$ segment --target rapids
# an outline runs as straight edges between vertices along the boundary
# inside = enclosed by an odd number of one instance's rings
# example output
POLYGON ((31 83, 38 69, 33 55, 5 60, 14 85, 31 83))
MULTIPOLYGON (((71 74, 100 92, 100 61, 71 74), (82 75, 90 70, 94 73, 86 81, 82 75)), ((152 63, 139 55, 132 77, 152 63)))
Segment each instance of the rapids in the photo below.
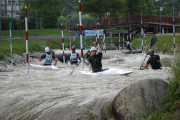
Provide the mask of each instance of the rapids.
MULTIPOLYGON (((64 64, 58 61, 57 66, 61 67, 61 70, 46 69, 30 67, 29 71, 29 75, 26 74, 26 63, 22 64, 18 64, 12 68, 14 70, 10 72, 0 72, 0 120, 88 120, 111 119, 115 119, 114 118, 111 112, 111 104, 115 96, 125 87, 133 83, 144 79, 151 78, 161 78, 167 80, 170 76, 170 70, 165 68, 161 70, 133 70, 134 72, 130 74, 126 75, 110 75, 88 76, 84 75, 79 72, 82 68, 80 64, 71 76, 69 74, 75 66, 71 66, 67 64, 64 64)), ((122 54, 122 52, 116 50, 107 51, 107 59, 103 58, 102 61, 103 68, 114 68, 128 70, 132 70, 131 67, 139 67, 142 63, 145 57, 145 53, 142 57, 142 53, 134 54, 122 54)), ((39 60, 34 58, 30 58, 30 63, 35 64, 40 64, 39 60)), ((169 55, 159 54, 161 58, 170 57, 169 55)), ((59 50, 55 50, 56 55, 63 52, 59 50)), ((86 65, 84 70, 90 70, 86 65)), ((80 49, 76 51, 80 54, 80 49)))

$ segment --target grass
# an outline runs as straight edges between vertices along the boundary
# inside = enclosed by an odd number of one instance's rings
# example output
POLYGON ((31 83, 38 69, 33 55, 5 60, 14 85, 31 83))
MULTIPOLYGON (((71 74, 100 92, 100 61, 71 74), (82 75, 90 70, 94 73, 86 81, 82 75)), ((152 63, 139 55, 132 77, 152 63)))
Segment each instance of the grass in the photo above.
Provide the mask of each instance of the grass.
MULTIPOLYGON (((153 47, 151 48, 153 49, 160 52, 167 53, 172 53, 173 51, 173 36, 157 36, 157 41, 153 47)), ((135 48, 141 48, 142 38, 143 37, 139 37, 137 38, 132 42, 132 46, 135 48)), ((180 46, 180 40, 179 42, 180 36, 176 36, 176 43, 176 47, 179 51, 179 47, 177 47, 178 46, 180 46)), ((147 36, 146 40, 146 44, 147 43, 149 44, 151 40, 151 38, 154 36, 147 36)), ((145 43, 145 39, 144 42, 145 43)))
MULTIPOLYGON (((61 29, 37 29, 37 36, 61 36, 61 29)), ((36 36, 36 29, 32 29, 28 30, 28 35, 29 37, 36 36)), ((9 34, 9 30, 3 30, 5 31, 0 31, 2 32, 1 35, 7 37, 11 36, 9 34)), ((20 30, 14 30, 14 36, 16 37, 20 37, 20 30)), ((71 34, 69 32, 65 31, 63 31, 64 36, 68 36, 71 34)), ((23 30, 22 31, 22 35, 24 38, 26 34, 24 33, 27 31, 23 30)), ((13 30, 12 33, 13 35, 13 30)))
MULTIPOLYGON (((62 36, 61 31, 61 29, 37 29, 37 36, 62 36)), ((28 36, 31 37, 35 37, 36 35, 36 29, 29 29, 28 32, 28 36)), ((2 32, 1 35, 5 37, 9 37, 10 36, 9 34, 9 30, 2 30, 4 31, 0 31, 2 32)), ((14 30, 14 37, 20 37, 20 30, 14 30)), ((71 33, 65 30, 64 29, 63 33, 64 36, 68 36, 73 33, 71 31, 71 33)), ((26 34, 24 33, 27 31, 23 30, 22 31, 22 35, 24 38, 26 34)), ((110 32, 119 32, 119 30, 114 30, 110 30, 110 32)), ((122 32, 126 32, 129 30, 120 30, 122 32)), ((106 33, 109 33, 109 31, 107 28, 106 33)), ((13 35, 13 30, 12 33, 13 35)))

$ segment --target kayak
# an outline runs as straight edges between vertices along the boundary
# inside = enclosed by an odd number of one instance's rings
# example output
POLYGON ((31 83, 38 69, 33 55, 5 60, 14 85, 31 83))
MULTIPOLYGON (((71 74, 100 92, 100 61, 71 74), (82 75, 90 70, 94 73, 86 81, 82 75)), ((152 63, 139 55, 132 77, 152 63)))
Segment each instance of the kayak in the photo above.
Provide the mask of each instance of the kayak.
POLYGON ((119 69, 111 68, 108 68, 104 69, 100 72, 85 71, 80 71, 80 73, 91 76, 104 75, 126 75, 131 73, 134 71, 130 71, 119 69))
POLYGON ((45 66, 41 65, 30 64, 30 66, 39 68, 43 68, 54 69, 59 69, 61 68, 53 65, 49 65, 45 66))
POLYGON ((132 69, 137 70, 149 70, 149 68, 137 67, 132 67, 132 69))

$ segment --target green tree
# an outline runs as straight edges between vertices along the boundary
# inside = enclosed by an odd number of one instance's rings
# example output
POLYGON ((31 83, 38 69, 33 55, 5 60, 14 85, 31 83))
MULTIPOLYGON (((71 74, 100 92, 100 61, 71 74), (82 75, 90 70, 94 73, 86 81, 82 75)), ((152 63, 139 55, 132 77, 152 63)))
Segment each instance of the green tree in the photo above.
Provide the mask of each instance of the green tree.
POLYGON ((116 16, 119 10, 120 11, 122 7, 123 0, 85 0, 81 2, 81 5, 82 13, 87 13, 93 16, 98 16, 101 22, 102 16, 108 12, 111 12, 111 16, 116 16))
MULTIPOLYGON (((28 11, 31 12, 37 12, 39 16, 40 20, 40 28, 43 29, 43 21, 46 22, 50 22, 47 24, 51 23, 53 26, 53 24, 57 22, 57 16, 61 15, 60 14, 60 8, 62 1, 63 0, 41 0, 43 1, 32 2, 24 3, 24 5, 28 7, 28 11)), ((50 26, 51 26, 51 25, 47 25, 50 26)))

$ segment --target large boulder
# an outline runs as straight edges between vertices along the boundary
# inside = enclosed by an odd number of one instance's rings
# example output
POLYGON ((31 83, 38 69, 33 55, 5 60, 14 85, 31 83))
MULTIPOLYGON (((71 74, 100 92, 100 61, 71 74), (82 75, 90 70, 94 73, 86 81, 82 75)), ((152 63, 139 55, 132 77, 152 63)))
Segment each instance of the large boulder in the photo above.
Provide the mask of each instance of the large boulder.
POLYGON ((113 111, 118 120, 134 120, 139 116, 152 113, 154 111, 158 108, 161 109, 163 108, 163 99, 164 101, 166 94, 167 96, 167 90, 169 86, 169 84, 165 81, 161 79, 146 79, 148 80, 143 80, 136 83, 132 84, 128 86, 118 93, 114 99, 112 106, 113 111))
MULTIPOLYGON (((63 54, 57 54, 56 57, 59 61, 63 62, 63 54)), ((65 63, 68 59, 69 61, 69 54, 71 53, 65 53, 65 63)))

